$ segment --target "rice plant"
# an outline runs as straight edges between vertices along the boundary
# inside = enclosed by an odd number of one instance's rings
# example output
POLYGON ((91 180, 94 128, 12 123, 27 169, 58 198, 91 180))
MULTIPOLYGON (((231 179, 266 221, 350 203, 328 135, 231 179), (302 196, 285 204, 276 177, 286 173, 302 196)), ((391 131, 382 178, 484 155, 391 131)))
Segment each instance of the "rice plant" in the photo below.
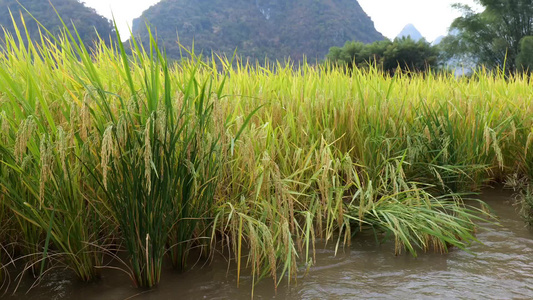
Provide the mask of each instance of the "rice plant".
POLYGON ((521 216, 528 226, 533 226, 533 193, 532 188, 529 186, 520 191, 520 193, 518 196, 518 201, 519 211, 521 216))
MULTIPOLYGON (((39 277, 56 267, 69 267, 83 282, 96 279, 106 256, 123 263, 123 269, 138 287, 151 287, 159 283, 165 256, 176 269, 187 268, 188 255, 196 248, 206 257, 217 251, 227 254, 240 276, 249 269, 255 284, 260 278, 271 277, 277 285, 295 280, 302 267, 309 268, 315 262, 314 249, 317 240, 334 243, 339 250, 364 230, 373 230, 379 237, 396 241, 391 253, 429 251, 446 252, 452 247, 468 250, 469 243, 476 242, 476 221, 489 214, 462 201, 465 192, 474 192, 513 173, 532 180, 533 89, 527 78, 480 71, 470 79, 456 78, 449 74, 384 74, 376 68, 345 70, 327 65, 251 64, 220 57, 186 59, 171 64, 152 36, 149 50, 132 38, 130 45, 97 43, 91 48, 81 42, 75 32, 66 31, 59 37, 50 36, 44 28, 41 40, 25 44, 20 42, 24 30, 4 34, 6 43, 0 56, 0 212, 0 246, 12 245, 13 263, 39 277)), ((0 263, 7 263, 4 251, 0 250, 0 263)))
MULTIPOLYGON (((167 246, 175 267, 184 267, 188 252, 196 234, 197 224, 211 210, 212 190, 216 183, 216 168, 219 157, 217 145, 218 137, 208 131, 212 125, 210 118, 213 104, 210 100, 211 89, 209 80, 197 83, 194 69, 190 73, 189 82, 173 91, 167 64, 161 53, 157 52, 142 69, 144 75, 143 96, 134 96, 130 104, 123 100, 117 110, 112 109, 106 97, 96 101, 104 115, 109 114, 105 121, 99 120, 98 135, 101 141, 100 166, 86 166, 91 170, 101 168, 102 174, 93 174, 103 188, 106 202, 118 223, 128 254, 135 282, 138 286, 151 287, 159 282, 163 259, 167 246)), ((131 76, 125 51, 121 48, 126 76, 131 76)), ((146 53, 140 52, 138 57, 144 61, 146 53)), ((133 94, 136 87, 130 86, 133 94)))

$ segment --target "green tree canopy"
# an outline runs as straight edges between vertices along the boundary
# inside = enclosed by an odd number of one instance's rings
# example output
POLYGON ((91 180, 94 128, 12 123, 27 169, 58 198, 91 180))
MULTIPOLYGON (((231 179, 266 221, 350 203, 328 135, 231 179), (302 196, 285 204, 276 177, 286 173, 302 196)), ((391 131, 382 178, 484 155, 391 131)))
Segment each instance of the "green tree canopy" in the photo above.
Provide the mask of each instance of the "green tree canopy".
POLYGON ((517 57, 516 62, 517 67, 519 71, 529 73, 533 72, 533 36, 525 36, 520 42, 520 51, 517 57))
POLYGON ((424 40, 415 41, 409 37, 404 37, 396 40, 389 46, 387 48, 384 54, 383 64, 384 70, 393 70, 399 66, 402 70, 419 71, 427 71, 429 68, 437 65, 438 50, 434 47, 424 40))
MULTIPOLYGON (((71 32, 74 32, 74 25, 83 42, 89 47, 98 35, 105 40, 115 36, 113 26, 111 21, 100 15, 93 9, 87 7, 82 3, 77 0, 52 0, 51 3, 47 0, 15 0, 0 0, 0 26, 13 35, 15 34, 13 20, 14 19, 19 30, 23 31, 23 25, 21 21, 21 15, 24 20, 26 28, 32 40, 39 40, 39 27, 33 18, 37 19, 42 25, 53 33, 56 34, 64 28, 57 14, 59 14, 71 32)), ((22 37, 26 43, 26 35, 22 31, 22 37)), ((0 34, 0 41, 4 38, 3 34, 0 34)))
POLYGON ((393 41, 388 40, 380 41, 369 44, 365 44, 361 42, 349 41, 342 47, 331 47, 326 59, 337 63, 345 65, 349 68, 358 67, 365 67, 369 65, 376 65, 382 67, 384 71, 394 72, 398 67, 405 71, 426 71, 431 67, 436 66, 438 62, 438 52, 437 48, 432 46, 424 40, 415 41, 408 36, 403 38, 398 38, 393 41))
POLYGON ((443 49, 452 57, 458 58, 471 57, 478 65, 484 65, 489 68, 495 67, 506 68, 511 72, 517 69, 517 58, 520 52, 520 41, 526 36, 533 35, 533 0, 477 0, 479 4, 485 8, 482 12, 476 12, 469 6, 456 4, 455 7, 461 10, 464 15, 454 20, 450 28, 455 34, 449 36, 443 40, 443 49))

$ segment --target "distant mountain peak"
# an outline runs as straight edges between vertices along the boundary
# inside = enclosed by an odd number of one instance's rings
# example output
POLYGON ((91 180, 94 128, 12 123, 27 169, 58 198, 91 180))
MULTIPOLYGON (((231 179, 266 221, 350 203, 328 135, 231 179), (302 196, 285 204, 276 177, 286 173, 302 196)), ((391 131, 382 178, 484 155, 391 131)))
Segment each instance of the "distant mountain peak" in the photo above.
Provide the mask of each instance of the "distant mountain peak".
POLYGON ((422 35, 416 28, 413 24, 409 23, 410 24, 407 24, 397 36, 397 38, 409 37, 410 35, 411 39, 412 39, 416 41, 420 40, 424 38, 422 35))
POLYGON ((435 45, 436 45, 440 44, 445 37, 446 36, 443 35, 439 36, 430 44, 435 45))

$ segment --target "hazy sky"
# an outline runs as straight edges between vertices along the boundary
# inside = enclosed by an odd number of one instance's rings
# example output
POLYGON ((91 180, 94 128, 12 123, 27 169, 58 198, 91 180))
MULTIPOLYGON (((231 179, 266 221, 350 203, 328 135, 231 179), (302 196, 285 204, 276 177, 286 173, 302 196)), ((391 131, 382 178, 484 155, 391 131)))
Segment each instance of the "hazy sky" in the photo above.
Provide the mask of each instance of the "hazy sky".
MULTIPOLYGON (((432 41, 437 37, 441 35, 445 35, 449 26, 454 19, 460 15, 458 12, 451 8, 451 4, 459 2, 473 6, 474 0, 359 0, 359 3, 374 22, 377 30, 387 37, 394 38, 402 29, 406 24, 411 23, 417 28, 428 41, 432 41)), ((140 16, 143 11, 152 5, 156 4, 160 0, 82 0, 87 6, 95 8, 98 12, 106 17, 111 18, 111 10, 116 20, 123 39, 129 36, 128 28, 131 24, 133 18, 140 16)))
POLYGON ((129 35, 129 28, 131 28, 132 20, 140 16, 144 10, 157 3, 161 0, 80 0, 83 2, 89 7, 95 8, 100 14, 110 19, 114 16, 121 34, 121 37, 124 41, 129 35))
POLYGON ((453 20, 461 15, 459 11, 451 7, 452 4, 459 3, 470 5, 471 7, 478 8, 475 4, 473 0, 358 0, 363 9, 371 18, 374 22, 376 29, 386 37, 393 38, 398 35, 405 25, 412 23, 428 41, 432 41, 441 35, 446 35, 447 31, 453 20))

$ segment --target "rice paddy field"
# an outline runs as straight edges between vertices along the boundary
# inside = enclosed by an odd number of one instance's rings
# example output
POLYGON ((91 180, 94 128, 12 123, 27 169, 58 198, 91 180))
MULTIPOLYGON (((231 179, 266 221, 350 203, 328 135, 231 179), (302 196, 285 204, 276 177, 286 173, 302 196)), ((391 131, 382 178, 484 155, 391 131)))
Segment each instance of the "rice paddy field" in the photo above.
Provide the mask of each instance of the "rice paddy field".
POLYGON ((55 269, 68 268, 80 281, 95 281, 104 267, 118 269, 138 287, 153 287, 160 281, 162 267, 170 265, 178 270, 186 270, 191 252, 208 262, 215 253, 224 255, 240 277, 251 276, 253 285, 261 279, 274 281, 274 286, 290 283, 316 263, 316 241, 333 245, 335 254, 363 234, 373 233, 378 241, 391 241, 390 253, 415 256, 424 252, 469 251, 469 246, 475 242, 479 221, 493 220, 489 208, 472 196, 483 187, 505 183, 517 188, 519 208, 526 221, 531 222, 533 202, 528 182, 533 178, 533 88, 528 77, 481 70, 467 79, 444 73, 386 75, 374 68, 349 71, 328 65, 280 64, 263 67, 216 57, 209 60, 194 58, 177 63, 168 62, 153 39, 149 50, 132 41, 131 52, 101 43, 90 51, 68 32, 57 41, 44 34, 42 40, 28 45, 19 43, 21 32, 6 36, 6 46, 0 57, 0 280, 3 291, 12 289, 22 277, 40 278, 55 269))

